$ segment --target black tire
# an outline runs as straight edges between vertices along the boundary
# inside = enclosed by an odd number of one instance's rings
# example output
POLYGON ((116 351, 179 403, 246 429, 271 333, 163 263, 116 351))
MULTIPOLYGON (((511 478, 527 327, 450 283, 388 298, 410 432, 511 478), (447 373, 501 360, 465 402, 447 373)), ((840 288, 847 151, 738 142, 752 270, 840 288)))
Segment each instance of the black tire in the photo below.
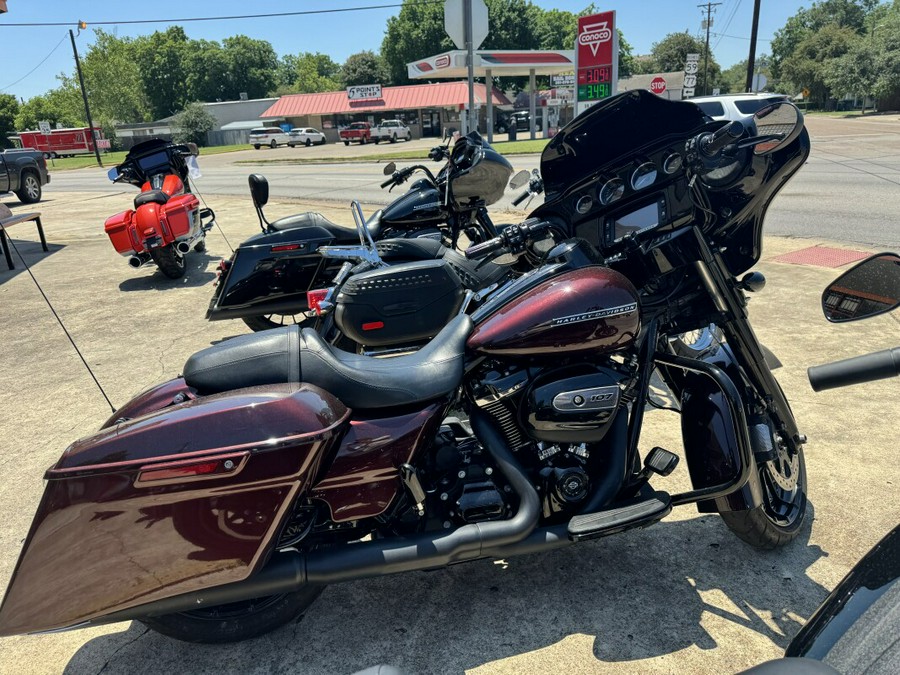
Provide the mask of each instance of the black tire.
POLYGON ((345 146, 349 146, 350 144, 350 142, 345 140, 344 143, 345 146))
POLYGON ((392 144, 397 142, 397 138, 396 134, 393 134, 390 141, 392 144))
POLYGON ((367 139, 365 137, 361 137, 360 142, 361 145, 365 145, 367 143, 367 139))
POLYGON ((153 249, 150 255, 161 271, 168 277, 172 279, 177 279, 182 277, 185 272, 185 267, 184 258, 177 253, 173 244, 164 247, 153 249))
POLYGON ((305 142, 306 147, 310 147, 312 144, 312 142, 310 138, 307 138, 305 142))
POLYGON ((260 315, 241 318, 252 331, 257 332, 296 324, 305 325, 308 321, 310 326, 314 321, 299 313, 294 315, 288 314, 276 314, 260 315))
POLYGON ((722 331, 716 324, 710 323, 709 325, 697 330, 679 334, 669 340, 677 355, 689 358, 701 358, 710 351, 714 350, 725 341, 722 331))
POLYGON ((215 644, 237 642, 260 636, 295 620, 299 620, 324 589, 324 586, 307 586, 296 592, 260 598, 255 600, 144 619, 140 621, 153 630, 169 637, 186 642, 215 644))
POLYGON ((277 147, 277 142, 273 139, 270 143, 269 145, 271 149, 276 149, 277 147))
POLYGON ((205 252, 207 248, 205 240, 205 235, 195 244, 194 249, 196 252, 201 253, 205 252))
POLYGON ((259 144, 254 144, 254 146, 253 146, 255 150, 259 150, 261 147, 261 145, 259 144))
POLYGON ((40 201, 42 194, 42 187, 38 176, 33 171, 27 171, 22 174, 22 184, 21 189, 15 192, 20 202, 27 204, 35 203, 40 201))
POLYGON ((807 477, 802 446, 792 455, 784 444, 779 443, 777 459, 757 466, 763 494, 763 505, 747 511, 726 511, 720 513, 726 525, 741 539, 755 548, 770 550, 783 546, 797 537, 804 523, 808 505, 807 494, 807 477), (794 487, 788 490, 788 486, 793 483, 794 487))

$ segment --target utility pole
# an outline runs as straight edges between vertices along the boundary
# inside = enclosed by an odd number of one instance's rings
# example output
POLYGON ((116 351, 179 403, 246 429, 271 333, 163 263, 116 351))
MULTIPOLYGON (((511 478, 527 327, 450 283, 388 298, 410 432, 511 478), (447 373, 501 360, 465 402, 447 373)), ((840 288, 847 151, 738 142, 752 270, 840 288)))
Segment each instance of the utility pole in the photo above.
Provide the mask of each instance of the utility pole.
MULTIPOLYGON (((69 29, 69 33, 78 75, 89 129, 94 148, 95 155, 97 160, 98 166, 103 167, 102 161, 99 153, 98 140, 94 131, 94 126, 92 120, 81 67, 75 41, 75 37, 72 29, 69 29)), ((83 22, 79 22, 79 31, 87 25, 83 22)))
MULTIPOLYGON (((468 97, 469 105, 467 126, 468 132, 477 131, 477 117, 475 107, 474 84, 474 41, 472 0, 464 0, 464 21, 465 41, 467 53, 467 71, 468 97)), ((486 87, 491 86, 486 83, 486 87)))
POLYGON ((704 54, 704 72, 703 89, 705 95, 709 95, 710 91, 708 87, 709 44, 710 30, 712 23, 711 15, 714 7, 721 5, 721 2, 716 3, 708 2, 697 6, 702 9, 706 8, 707 17, 705 21, 706 27, 705 56, 704 54))
POLYGON ((761 0, 755 0, 754 5, 750 42, 745 91, 750 93, 753 88, 753 79, 755 67, 755 56, 758 30, 758 26, 761 0))

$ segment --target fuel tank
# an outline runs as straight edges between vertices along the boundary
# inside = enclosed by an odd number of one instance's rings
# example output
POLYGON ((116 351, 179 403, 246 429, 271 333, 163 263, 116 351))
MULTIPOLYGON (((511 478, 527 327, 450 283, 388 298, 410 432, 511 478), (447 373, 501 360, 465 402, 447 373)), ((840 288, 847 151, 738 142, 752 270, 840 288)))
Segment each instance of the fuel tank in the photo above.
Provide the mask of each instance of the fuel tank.
POLYGON ((637 291, 628 279, 614 270, 599 266, 590 266, 564 272, 533 285, 525 285, 521 293, 512 297, 489 314, 480 317, 467 343, 468 348, 478 353, 511 356, 532 356, 589 351, 603 353, 623 349, 632 345, 641 326, 637 291))
POLYGON ((394 227, 407 228, 429 226, 434 226, 446 223, 448 215, 443 206, 443 202, 439 190, 427 180, 422 179, 412 184, 408 192, 386 207, 383 211, 381 218, 382 227, 394 227))

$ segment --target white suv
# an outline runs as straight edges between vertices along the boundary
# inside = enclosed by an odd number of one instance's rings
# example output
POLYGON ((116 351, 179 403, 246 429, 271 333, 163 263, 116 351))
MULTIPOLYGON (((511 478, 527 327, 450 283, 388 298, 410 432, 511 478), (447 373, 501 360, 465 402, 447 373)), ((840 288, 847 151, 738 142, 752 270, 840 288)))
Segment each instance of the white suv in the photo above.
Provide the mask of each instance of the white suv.
POLYGON ((278 145, 284 145, 289 143, 290 139, 289 134, 278 127, 263 127, 250 130, 249 142, 257 151, 262 146, 268 146, 275 149, 278 145))
POLYGON ((741 121, 750 117, 759 109, 773 103, 789 100, 786 95, 769 93, 741 93, 716 96, 710 96, 687 99, 698 105, 705 114, 716 120, 732 120, 741 121))

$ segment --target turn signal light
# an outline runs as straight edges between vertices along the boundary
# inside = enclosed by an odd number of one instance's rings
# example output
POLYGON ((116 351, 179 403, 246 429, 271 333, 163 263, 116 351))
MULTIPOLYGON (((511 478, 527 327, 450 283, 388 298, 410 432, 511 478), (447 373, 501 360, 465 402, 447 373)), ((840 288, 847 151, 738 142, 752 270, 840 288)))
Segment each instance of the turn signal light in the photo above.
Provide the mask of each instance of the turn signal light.
POLYGON ((330 289, 319 289, 308 291, 307 296, 308 307, 316 312, 317 315, 321 315, 321 302, 324 301, 330 289))

